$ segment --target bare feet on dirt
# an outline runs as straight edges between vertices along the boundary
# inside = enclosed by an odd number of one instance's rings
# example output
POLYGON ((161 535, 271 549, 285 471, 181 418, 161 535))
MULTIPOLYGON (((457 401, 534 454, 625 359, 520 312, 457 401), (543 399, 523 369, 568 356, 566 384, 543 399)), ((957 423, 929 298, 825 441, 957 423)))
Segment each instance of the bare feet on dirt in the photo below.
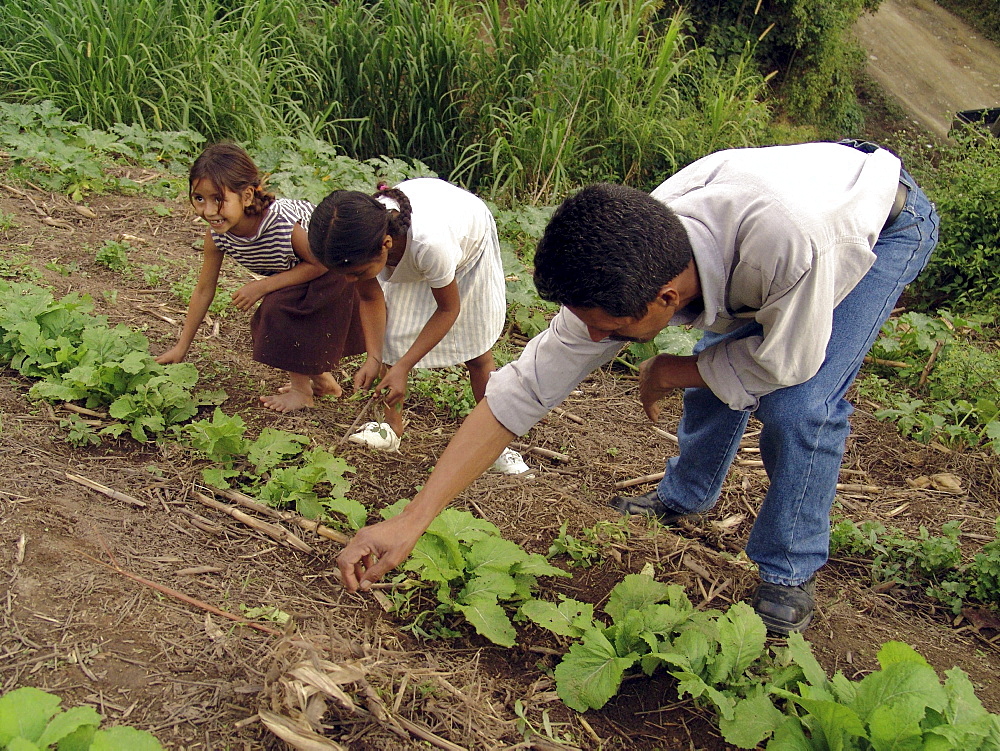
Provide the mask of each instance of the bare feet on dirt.
POLYGON ((301 391, 289 385, 281 389, 278 394, 271 396, 261 396, 260 400, 263 406, 280 413, 288 413, 306 407, 314 407, 313 394, 307 391, 301 391))
MULTIPOLYGON (((330 372, 325 372, 311 378, 312 387, 312 395, 316 397, 331 396, 339 398, 343 395, 343 389, 330 372)), ((283 394, 293 389, 292 383, 288 383, 279 388, 279 394, 283 394)))

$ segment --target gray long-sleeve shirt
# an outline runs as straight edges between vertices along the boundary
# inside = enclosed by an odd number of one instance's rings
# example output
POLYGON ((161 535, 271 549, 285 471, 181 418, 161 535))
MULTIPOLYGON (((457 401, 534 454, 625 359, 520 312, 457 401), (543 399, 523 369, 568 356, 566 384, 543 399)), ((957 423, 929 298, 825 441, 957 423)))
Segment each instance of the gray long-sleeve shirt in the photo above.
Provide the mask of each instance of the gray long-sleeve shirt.
MULTIPOLYGON (((726 342, 702 351, 698 358, 699 373, 715 394, 735 410, 755 410, 760 396, 806 381, 820 369, 831 332, 834 309, 874 264, 874 246, 894 200, 901 167, 899 160, 885 149, 868 154, 831 142, 721 151, 700 159, 666 180, 650 194, 676 212, 691 240, 704 306, 697 315, 680 311, 671 322, 724 334, 754 319, 762 325, 764 335, 726 342)), ((520 358, 493 374, 486 389, 489 406, 500 423, 517 435, 524 434, 592 371, 610 361, 622 346, 617 340, 591 341, 585 324, 567 310, 562 308, 546 330, 529 342, 520 358)))

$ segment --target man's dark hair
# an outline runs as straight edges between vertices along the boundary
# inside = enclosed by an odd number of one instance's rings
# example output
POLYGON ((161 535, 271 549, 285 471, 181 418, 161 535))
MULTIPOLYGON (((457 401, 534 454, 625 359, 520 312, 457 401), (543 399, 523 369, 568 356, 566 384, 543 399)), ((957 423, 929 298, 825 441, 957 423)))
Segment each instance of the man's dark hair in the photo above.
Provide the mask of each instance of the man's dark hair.
POLYGON ((642 317, 663 285, 680 274, 689 264, 693 256, 688 236, 676 214, 665 205, 639 190, 612 184, 596 184, 585 188, 563 202, 550 219, 536 250, 534 280, 539 295, 548 301, 581 308, 599 308, 613 317, 642 317))

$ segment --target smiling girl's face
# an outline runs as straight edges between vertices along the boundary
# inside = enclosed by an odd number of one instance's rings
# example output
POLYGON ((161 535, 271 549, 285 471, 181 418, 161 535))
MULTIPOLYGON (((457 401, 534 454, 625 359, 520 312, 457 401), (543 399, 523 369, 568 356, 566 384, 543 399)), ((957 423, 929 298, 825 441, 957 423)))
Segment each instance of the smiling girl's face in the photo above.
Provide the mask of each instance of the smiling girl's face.
POLYGON ((191 187, 190 199, 196 214, 207 222, 213 232, 220 234, 227 232, 243 236, 253 235, 259 220, 245 213, 245 207, 252 205, 255 190, 251 187, 245 188, 240 194, 227 188, 217 186, 207 178, 202 178, 195 181, 191 187))

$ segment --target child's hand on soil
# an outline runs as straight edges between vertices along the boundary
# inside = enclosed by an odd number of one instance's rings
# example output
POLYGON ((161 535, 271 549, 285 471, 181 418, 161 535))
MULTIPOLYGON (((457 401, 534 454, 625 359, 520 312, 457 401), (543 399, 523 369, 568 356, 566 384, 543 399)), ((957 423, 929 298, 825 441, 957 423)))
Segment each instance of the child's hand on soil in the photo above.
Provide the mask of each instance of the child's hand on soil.
POLYGON ((154 358, 157 363, 163 365, 182 362, 186 355, 186 351, 178 345, 175 346, 154 358))

